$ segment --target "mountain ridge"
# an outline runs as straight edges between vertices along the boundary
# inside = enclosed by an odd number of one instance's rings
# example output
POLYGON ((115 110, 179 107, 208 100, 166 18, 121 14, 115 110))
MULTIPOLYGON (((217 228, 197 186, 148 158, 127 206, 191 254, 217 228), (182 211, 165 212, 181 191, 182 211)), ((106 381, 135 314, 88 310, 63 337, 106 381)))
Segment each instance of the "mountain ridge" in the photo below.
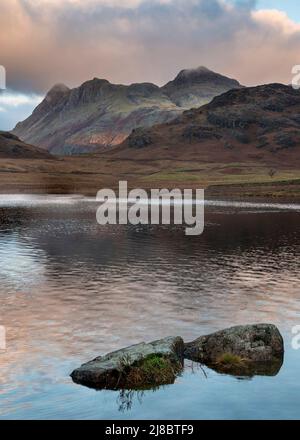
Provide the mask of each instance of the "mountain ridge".
POLYGON ((184 158, 201 160, 205 162, 228 163, 255 162, 260 163, 273 164, 286 162, 288 166, 300 165, 300 92, 289 86, 274 83, 266 85, 231 90, 215 98, 209 103, 199 108, 186 111, 176 119, 167 124, 161 124, 148 129, 139 129, 134 131, 114 153, 120 157, 134 157, 142 159, 153 157, 166 158, 172 153, 172 157, 181 157, 184 151, 184 158))
POLYGON ((45 98, 26 120, 17 124, 13 132, 23 140, 43 148, 55 154, 74 154, 90 152, 100 148, 105 151, 116 146, 126 139, 133 129, 140 127, 150 127, 159 123, 169 122, 177 117, 188 108, 205 104, 218 94, 234 87, 242 87, 238 82, 216 73, 206 68, 201 67, 197 69, 187 69, 180 72, 174 80, 161 87, 151 83, 134 83, 130 85, 114 84, 105 79, 94 78, 85 82, 79 87, 72 89, 63 84, 58 84, 51 88, 45 98))

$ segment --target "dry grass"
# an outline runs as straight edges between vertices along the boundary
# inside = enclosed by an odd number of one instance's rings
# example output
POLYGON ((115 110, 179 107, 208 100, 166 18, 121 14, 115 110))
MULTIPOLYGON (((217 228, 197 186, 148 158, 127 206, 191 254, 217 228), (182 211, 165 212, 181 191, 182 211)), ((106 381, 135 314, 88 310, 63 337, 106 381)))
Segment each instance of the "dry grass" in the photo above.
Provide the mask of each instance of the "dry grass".
POLYGON ((216 163, 205 163, 198 161, 164 159, 160 160, 131 160, 109 157, 105 155, 101 157, 79 157, 65 158, 53 161, 49 160, 0 160, 0 192, 35 193, 76 193, 90 195, 95 195, 98 190, 105 187, 117 188, 119 180, 126 180, 131 188, 138 187, 147 189, 154 188, 202 188, 222 194, 231 193, 234 186, 234 193, 239 193, 248 197, 263 195, 267 197, 300 197, 300 169, 277 169, 274 175, 270 176, 270 167, 263 166, 253 163, 246 164, 233 162, 228 164, 216 163))
POLYGON ((119 369, 121 371, 119 380, 116 388, 121 387, 132 389, 144 389, 156 387, 162 385, 170 384, 174 383, 176 377, 182 369, 182 365, 178 362, 173 362, 168 358, 155 354, 154 354, 146 357, 146 358, 132 366, 129 359, 121 358, 119 369))

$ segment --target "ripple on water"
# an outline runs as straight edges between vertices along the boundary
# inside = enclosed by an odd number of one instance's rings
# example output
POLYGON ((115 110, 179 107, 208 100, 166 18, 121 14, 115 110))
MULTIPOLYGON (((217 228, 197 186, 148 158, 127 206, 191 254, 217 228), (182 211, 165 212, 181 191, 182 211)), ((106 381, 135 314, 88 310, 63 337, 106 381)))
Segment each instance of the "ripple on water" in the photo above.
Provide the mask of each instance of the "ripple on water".
POLYGON ((274 417, 280 413, 282 417, 297 415, 295 408, 300 408, 299 391, 296 384, 297 353, 288 350, 284 369, 277 378, 254 378, 250 385, 208 371, 208 379, 199 371, 188 369, 174 386, 145 394, 141 400, 135 397, 128 412, 118 413, 128 402, 127 396, 106 392, 98 393, 73 384, 67 375, 82 362, 102 353, 143 340, 147 341, 179 333, 187 340, 230 325, 264 321, 276 323, 285 335, 288 347, 291 327, 299 323, 300 307, 299 289, 300 273, 300 227, 298 210, 282 207, 274 212, 274 207, 242 206, 248 210, 242 216, 238 207, 216 203, 206 208, 206 229, 201 237, 185 237, 183 228, 176 226, 165 227, 98 226, 95 220, 95 204, 73 198, 45 201, 41 198, 4 201, 0 196, 0 291, 1 309, 0 324, 7 326, 8 350, 0 355, 0 417, 51 418, 100 418, 137 417, 232 418, 257 416, 274 417), (182 404, 178 403, 179 392, 182 404))

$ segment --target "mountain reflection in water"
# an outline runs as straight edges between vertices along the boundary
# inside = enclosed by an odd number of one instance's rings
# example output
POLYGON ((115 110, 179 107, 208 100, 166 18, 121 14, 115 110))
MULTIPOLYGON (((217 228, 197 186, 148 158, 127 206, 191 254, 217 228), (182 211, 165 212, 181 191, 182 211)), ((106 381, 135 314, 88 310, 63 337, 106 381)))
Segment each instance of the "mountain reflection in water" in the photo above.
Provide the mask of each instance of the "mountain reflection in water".
POLYGON ((289 209, 211 206, 206 208, 206 225, 204 235, 197 237, 186 237, 182 226, 98 226, 95 220, 95 204, 82 202, 41 204, 28 203, 0 206, 0 293, 1 307, 0 324, 7 327, 7 350, 0 353, 0 418, 120 418, 119 409, 127 410, 121 414, 125 418, 296 418, 300 416, 300 388, 297 384, 299 352, 290 349, 291 327, 299 323, 300 307, 299 287, 300 277, 300 232, 299 211, 289 209), (142 397, 131 399, 113 392, 98 392, 72 384, 69 373, 80 364, 104 353, 136 343, 179 334, 187 341, 207 333, 233 325, 269 321, 278 325, 285 337, 287 351, 284 366, 276 377, 257 377, 243 381, 205 369, 207 378, 200 369, 187 368, 175 384, 153 391, 145 391, 142 397))

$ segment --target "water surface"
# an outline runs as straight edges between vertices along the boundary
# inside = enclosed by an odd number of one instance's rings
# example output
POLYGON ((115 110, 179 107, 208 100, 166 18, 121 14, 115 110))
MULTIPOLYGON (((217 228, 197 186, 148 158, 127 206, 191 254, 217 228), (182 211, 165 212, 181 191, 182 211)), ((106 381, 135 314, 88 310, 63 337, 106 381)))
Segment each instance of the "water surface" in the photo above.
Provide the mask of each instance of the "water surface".
POLYGON ((74 198, 0 197, 0 324, 7 327, 7 350, 0 352, 0 418, 83 419, 146 418, 181 419, 300 418, 300 386, 298 380, 300 352, 291 349, 291 327, 300 324, 300 238, 299 207, 291 206, 209 203, 206 209, 206 223, 204 235, 197 237, 186 237, 182 226, 98 226, 95 219, 95 203, 74 198), (172 335, 181 335, 187 341, 207 333, 232 325, 270 321, 278 326, 285 337, 286 350, 285 363, 276 377, 258 377, 242 380, 205 369, 205 373, 195 365, 187 362, 185 372, 173 385, 139 394, 97 391, 73 384, 69 376, 70 372, 84 362, 112 350, 143 341, 149 341, 172 335))

